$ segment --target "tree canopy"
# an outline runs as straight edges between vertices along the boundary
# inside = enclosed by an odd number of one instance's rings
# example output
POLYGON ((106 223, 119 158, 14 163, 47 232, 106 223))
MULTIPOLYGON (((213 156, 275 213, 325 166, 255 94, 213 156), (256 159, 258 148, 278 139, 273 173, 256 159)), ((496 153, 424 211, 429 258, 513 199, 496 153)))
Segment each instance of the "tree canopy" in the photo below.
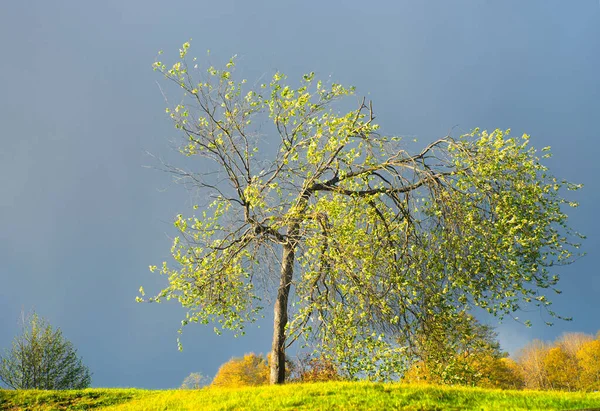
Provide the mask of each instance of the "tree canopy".
MULTIPOLYGON (((264 303, 274 302, 274 328, 270 382, 285 381, 285 348, 299 338, 312 341, 347 374, 386 379, 406 367, 406 347, 398 343, 398 336, 418 335, 426 324, 453 321, 475 306, 501 318, 529 305, 540 306, 554 317, 549 296, 560 280, 555 267, 572 262, 580 236, 568 226, 565 207, 578 205, 562 198, 562 189, 574 190, 581 187, 553 177, 530 144, 530 136, 511 137, 509 130, 475 131, 457 138, 445 136, 412 153, 402 138, 380 134, 372 104, 359 98, 355 110, 342 111, 355 89, 316 80, 314 73, 305 74, 295 87, 278 71, 267 83, 249 87, 245 80, 236 80, 234 58, 222 68, 206 67, 187 58, 189 43, 184 44, 174 65, 156 61, 153 67, 182 90, 183 97, 166 110, 183 137, 179 149, 184 156, 204 160, 184 166, 167 165, 167 169, 200 192, 201 202, 174 220, 179 233, 171 249, 176 264, 150 267, 168 277, 168 285, 149 300, 177 299, 188 311, 182 324, 217 322, 216 332, 227 329, 240 333, 261 315, 264 303)), ((548 147, 542 149, 542 157, 550 156, 548 147)))

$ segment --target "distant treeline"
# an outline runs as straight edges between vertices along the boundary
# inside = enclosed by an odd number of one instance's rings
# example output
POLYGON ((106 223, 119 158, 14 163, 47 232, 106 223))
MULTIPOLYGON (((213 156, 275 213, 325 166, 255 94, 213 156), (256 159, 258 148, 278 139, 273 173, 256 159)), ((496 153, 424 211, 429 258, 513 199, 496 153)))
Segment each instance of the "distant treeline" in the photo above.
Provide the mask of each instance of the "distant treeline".
MULTIPOLYGON (((444 351, 444 357, 430 353, 414 359, 400 380, 409 383, 428 383, 432 384, 477 386, 487 388, 549 390, 578 391, 600 391, 600 331, 596 337, 582 333, 568 333, 551 343, 534 340, 522 349, 512 358, 500 349, 492 328, 478 324, 468 340, 458 347, 453 356, 444 351)), ((222 365, 212 382, 211 386, 230 387, 265 385, 269 383, 268 370, 268 359, 252 353, 239 358, 234 358, 222 365)), ((288 361, 288 381, 304 382, 331 381, 348 379, 331 360, 315 354, 307 355, 295 361, 288 361)), ((200 385, 200 374, 192 373, 184 382, 181 388, 199 388, 210 383, 210 379, 203 377, 200 385)))

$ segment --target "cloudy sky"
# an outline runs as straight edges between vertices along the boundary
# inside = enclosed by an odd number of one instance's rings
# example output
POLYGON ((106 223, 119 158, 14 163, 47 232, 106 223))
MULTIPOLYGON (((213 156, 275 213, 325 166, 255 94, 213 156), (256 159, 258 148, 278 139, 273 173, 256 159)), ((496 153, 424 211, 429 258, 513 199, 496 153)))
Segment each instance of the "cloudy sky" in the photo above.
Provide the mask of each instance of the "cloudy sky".
POLYGON ((149 153, 177 161, 169 143, 177 134, 164 112, 164 101, 159 90, 160 76, 150 68, 158 49, 173 57, 183 42, 193 38, 191 54, 203 56, 208 48, 215 63, 237 53, 239 66, 249 80, 281 70, 293 78, 314 70, 320 78, 357 86, 358 93, 373 99, 378 122, 387 133, 431 140, 453 131, 454 136, 475 128, 512 128, 515 134, 530 133, 535 147, 553 146, 554 157, 547 163, 555 174, 586 186, 573 198, 582 204, 570 213, 572 226, 588 235, 585 245, 586 257, 561 271, 563 294, 554 299, 556 310, 576 319, 547 327, 539 313, 527 313, 535 325, 529 329, 511 321, 498 325, 502 346, 512 352, 532 338, 553 339, 567 330, 594 333, 600 329, 598 297, 600 290, 599 266, 600 135, 600 3, 596 0, 505 0, 287 1, 157 1, 145 0, 63 1, 3 0, 0 11, 0 347, 7 347, 18 330, 19 312, 33 309, 64 331, 94 373, 93 386, 177 387, 190 372, 199 371, 212 376, 230 356, 269 351, 271 335, 269 319, 242 339, 213 335, 212 327, 190 326, 183 335, 184 352, 177 352, 176 333, 184 311, 174 304, 151 305, 134 303, 140 285, 156 290, 166 280, 148 272, 148 266, 168 259, 173 216, 189 207, 188 195, 165 174, 151 168, 158 165, 149 153))

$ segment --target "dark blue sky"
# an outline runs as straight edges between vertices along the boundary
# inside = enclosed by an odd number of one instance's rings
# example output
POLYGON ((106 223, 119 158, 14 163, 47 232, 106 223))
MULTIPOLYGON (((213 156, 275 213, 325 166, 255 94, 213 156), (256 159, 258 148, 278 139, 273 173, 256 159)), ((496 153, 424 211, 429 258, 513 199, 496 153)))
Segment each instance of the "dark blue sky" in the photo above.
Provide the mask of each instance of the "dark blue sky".
POLYGON ((158 164, 145 151, 176 161, 168 142, 177 135, 164 111, 164 102, 156 83, 162 79, 150 68, 158 49, 173 57, 182 43, 193 38, 191 54, 203 57, 207 48, 216 63, 238 53, 240 70, 250 81, 280 69, 293 80, 304 72, 315 71, 318 77, 357 86, 358 92, 373 99, 378 121, 386 133, 417 137, 424 142, 444 135, 455 126, 454 136, 475 128, 512 128, 515 134, 529 133, 536 148, 551 145, 555 154, 548 164, 556 175, 586 185, 575 197, 582 205, 570 213, 572 226, 588 235, 585 258, 561 271, 563 295, 555 297, 555 309, 576 319, 547 328, 538 313, 529 313, 535 327, 528 329, 510 321, 498 327, 503 347, 513 351, 532 338, 553 339, 567 330, 594 333, 600 329, 598 254, 600 178, 598 121, 600 117, 600 3, 596 0, 461 0, 364 2, 194 1, 105 0, 100 2, 5 0, 0 13, 0 347, 8 347, 15 334, 20 311, 35 308, 72 341, 94 373, 93 386, 177 387, 188 373, 199 370, 211 376, 230 356, 269 351, 271 332, 269 320, 242 339, 213 335, 212 327, 189 326, 183 336, 184 352, 176 350, 176 335, 184 311, 174 304, 146 305, 133 302, 140 284, 154 291, 166 280, 148 272, 148 266, 168 259, 173 216, 189 207, 188 195, 165 174, 142 166, 158 164))

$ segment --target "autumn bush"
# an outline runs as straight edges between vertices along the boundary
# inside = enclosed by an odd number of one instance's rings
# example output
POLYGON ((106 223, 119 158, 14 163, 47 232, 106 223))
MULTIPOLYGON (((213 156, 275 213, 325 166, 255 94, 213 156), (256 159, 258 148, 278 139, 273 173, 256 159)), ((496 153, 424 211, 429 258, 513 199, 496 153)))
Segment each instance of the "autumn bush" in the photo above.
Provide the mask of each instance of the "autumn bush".
POLYGON ((300 357, 296 364, 296 370, 294 378, 296 381, 305 383, 310 382, 340 381, 344 379, 333 362, 333 361, 321 355, 315 355, 307 354, 300 357))
POLYGON ((261 355, 257 355, 253 353, 249 353, 239 358, 232 358, 221 366, 214 378, 211 385, 215 387, 231 387, 233 388, 247 386, 257 386, 269 383, 269 369, 267 359, 261 355))

